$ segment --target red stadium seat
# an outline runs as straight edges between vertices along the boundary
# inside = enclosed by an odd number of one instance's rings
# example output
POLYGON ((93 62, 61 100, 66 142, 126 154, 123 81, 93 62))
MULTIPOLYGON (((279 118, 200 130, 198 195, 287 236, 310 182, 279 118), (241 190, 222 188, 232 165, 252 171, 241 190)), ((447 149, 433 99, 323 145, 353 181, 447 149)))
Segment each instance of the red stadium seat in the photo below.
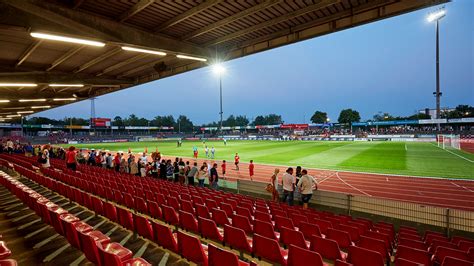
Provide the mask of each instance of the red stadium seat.
POLYGON ((462 260, 470 261, 471 259, 469 257, 467 252, 463 251, 440 246, 436 250, 432 258, 432 262, 439 264, 443 262, 445 257, 451 257, 456 258, 462 260))
POLYGON ((255 211, 255 218, 254 216, 255 220, 265 221, 264 222, 272 223, 271 215, 267 212, 255 211))
POLYGON ((95 197, 91 197, 92 201, 92 205, 94 206, 94 209, 93 209, 95 213, 100 215, 104 215, 103 206, 103 201, 99 198, 95 197))
POLYGON ((197 264, 206 266, 208 263, 207 250, 207 246, 203 246, 198 238, 191 236, 180 231, 179 230, 177 234, 178 238, 178 250, 179 254, 188 260, 197 264))
POLYGON ((176 253, 178 252, 178 249, 176 237, 173 234, 170 228, 164 225, 154 222, 152 222, 152 225, 154 234, 154 238, 153 238, 157 244, 176 253))
POLYGON ((439 239, 433 239, 429 248, 428 251, 432 254, 436 251, 437 247, 441 247, 440 246, 458 250, 458 246, 451 242, 447 242, 443 240, 439 239))
POLYGON ((196 204, 196 210, 198 217, 206 218, 207 219, 211 219, 211 217, 210 213, 208 209, 205 205, 196 204))
POLYGON ((0 259, 4 259, 8 258, 11 254, 11 250, 9 249, 4 241, 0 241, 0 259))
POLYGON ((332 228, 332 224, 329 222, 324 220, 318 219, 311 219, 313 220, 309 222, 318 225, 320 230, 322 234, 326 235, 329 228, 332 228))
POLYGON ((102 246, 107 244, 110 243, 110 238, 103 234, 99 231, 89 231, 91 232, 83 233, 79 233, 79 238, 80 236, 82 250, 87 259, 93 263, 98 264, 102 261, 101 260, 98 251, 97 245, 102 245, 102 246))
POLYGON ((179 225, 179 219, 177 214, 174 208, 171 207, 166 205, 162 205, 163 216, 165 221, 170 224, 173 225, 179 225))
POLYGON ((144 199, 140 197, 136 197, 135 199, 136 209, 139 213, 140 212, 144 214, 147 214, 148 212, 148 208, 147 204, 144 199))
POLYGON ((353 266, 353 264, 343 261, 339 260, 336 260, 334 266, 353 266))
POLYGON ((230 222, 226 214, 223 210, 220 210, 216 208, 213 208, 212 211, 212 217, 216 224, 220 226, 223 226, 227 224, 230 224, 230 222))
POLYGON ((180 210, 180 205, 178 199, 174 197, 168 197, 167 202, 167 204, 168 206, 173 208, 176 212, 180 210))
POLYGON ((459 249, 467 252, 470 248, 474 248, 474 242, 464 241, 465 240, 460 240, 458 243, 458 247, 459 249))
POLYGON ((220 209, 224 211, 230 219, 231 218, 232 218, 234 214, 233 206, 230 204, 223 202, 221 203, 220 204, 220 209))
POLYGON ((401 245, 399 245, 397 249, 396 258, 400 258, 426 265, 431 265, 431 262, 429 253, 425 250, 421 250, 408 247, 401 245))
POLYGON ((275 232, 271 223, 259 221, 260 220, 255 220, 254 227, 254 233, 279 241, 280 235, 275 232))
MULTIPOLYGON (((238 206, 235 208, 236 214, 237 214, 247 217, 249 220, 250 221, 254 220, 253 219, 251 211, 247 208, 243 208, 243 207, 238 206)), ((242 205, 241 203, 240 205, 242 205)))
POLYGON ((150 240, 153 240, 154 238, 153 230, 151 222, 146 218, 142 216, 135 214, 133 214, 134 224, 136 228, 136 232, 140 235, 150 240))
POLYGON ((218 206, 215 200, 213 200, 208 198, 208 199, 205 200, 205 205, 207 208, 212 210, 214 208, 218 208, 218 206))
POLYGON ((63 214, 59 216, 63 232, 63 236, 67 238, 68 239, 72 239, 74 238, 73 233, 74 224, 79 221, 81 220, 75 216, 71 214, 67 213, 68 214, 63 214))
POLYGON ((17 266, 18 264, 16 260, 12 259, 4 259, 0 260, 0 265, 3 266, 17 266))
POLYGON ((248 234, 252 234, 253 232, 253 228, 250 222, 247 217, 240 215, 237 214, 233 216, 232 221, 232 226, 239 228, 243 230, 248 234))
POLYGON ((452 242, 456 244, 457 246, 461 240, 462 241, 470 242, 474 243, 474 239, 467 238, 462 236, 454 236, 451 241, 452 242))
POLYGON ((223 265, 230 266, 246 266, 250 264, 239 260, 237 256, 233 253, 226 250, 221 249, 217 247, 212 244, 208 244, 208 266, 219 266, 223 265))
POLYGON ((390 259, 389 255, 385 246, 385 243, 381 240, 376 239, 363 236, 361 236, 357 246, 373 251, 379 253, 382 257, 384 261, 389 261, 390 259))
POLYGON ((180 227, 187 231, 195 232, 199 232, 198 226, 198 222, 197 221, 192 213, 186 212, 182 210, 180 210, 179 213, 179 223, 180 227))
POLYGON ((303 266, 307 265, 318 266, 328 266, 323 261, 321 257, 321 255, 316 252, 312 251, 292 245, 290 245, 288 251, 288 256, 287 265, 290 266, 303 266))
POLYGON ((127 193, 123 193, 124 201, 125 206, 129 208, 135 208, 135 201, 133 196, 131 195, 133 194, 127 193))
POLYGON ((117 211, 116 206, 109 202, 105 202, 104 201, 102 209, 103 207, 104 216, 108 218, 109 220, 114 222, 119 223, 118 214, 117 216, 117 211))
POLYGON ((194 215, 196 214, 195 211, 194 206, 193 208, 193 203, 191 201, 183 200, 181 202, 181 210, 185 211, 186 212, 190 213, 194 215))
POLYGON ((224 228, 224 241, 226 245, 230 246, 230 248, 232 248, 250 253, 252 253, 252 240, 248 238, 243 230, 229 225, 225 225, 224 228))
POLYGON ((277 241, 273 239, 262 236, 258 234, 253 234, 253 248, 252 250, 253 254, 257 256, 272 262, 278 263, 285 266, 287 263, 287 259, 288 251, 281 249, 277 241))
POLYGON ((395 261, 395 265, 398 266, 416 266, 425 265, 423 264, 422 264, 408 260, 409 259, 397 258, 395 261))
POLYGON ((287 247, 291 246, 289 245, 294 245, 301 248, 308 249, 309 247, 309 242, 306 242, 302 232, 291 229, 290 228, 282 227, 280 233, 280 241, 287 247))
POLYGON ((134 231, 135 230, 132 213, 131 213, 127 210, 120 207, 118 207, 116 208, 119 220, 119 224, 123 226, 125 228, 129 230, 134 231))
POLYGON ((347 261, 351 263, 355 266, 384 266, 384 261, 381 254, 377 252, 373 251, 360 247, 354 246, 350 246, 348 249, 348 256, 347 261))
POLYGON ((342 231, 330 228, 327 231, 327 233, 326 238, 334 240, 337 242, 340 248, 347 248, 352 245, 352 242, 349 233, 342 231))
POLYGON ((290 214, 290 218, 293 222, 294 226, 299 228, 300 227, 300 223, 303 222, 307 223, 308 222, 308 218, 306 216, 299 214, 295 213, 291 213, 293 214, 290 214))
POLYGON ((221 242, 224 239, 221 233, 217 227, 215 222, 212 220, 200 217, 198 217, 198 223, 199 231, 203 237, 221 242))
POLYGON ((150 216, 154 218, 161 219, 163 215, 160 207, 158 203, 153 201, 149 201, 148 204, 149 212, 150 216))
POLYGON ((474 264, 472 261, 468 261, 459 259, 452 257, 446 256, 448 257, 445 257, 441 266, 470 266, 474 265, 474 264))
POLYGON ((312 235, 316 235, 320 237, 322 236, 318 225, 308 223, 304 222, 300 222, 299 227, 299 231, 301 231, 305 237, 305 239, 310 240, 312 235))
POLYGON ((427 247, 425 243, 420 241, 403 238, 399 238, 399 245, 401 245, 413 248, 427 251, 427 247))
POLYGON ((67 240, 74 247, 80 249, 82 248, 79 236, 80 233, 86 233, 91 231, 94 229, 89 225, 81 221, 79 221, 72 224, 71 223, 67 223, 65 227, 67 240))
POLYGON ((337 242, 333 240, 329 239, 327 239, 313 235, 311 238, 311 244, 310 249, 318 253, 324 258, 330 260, 340 260, 345 261, 347 257, 347 254, 341 251, 337 242))
POLYGON ((294 225, 291 219, 290 219, 286 217, 278 216, 273 216, 274 222, 275 220, 275 225, 276 229, 281 232, 282 227, 285 227, 291 229, 295 229, 294 225))
POLYGON ((99 244, 97 245, 99 253, 101 259, 101 263, 98 265, 111 266, 122 266, 126 260, 131 259, 133 254, 130 250, 124 247, 118 243, 113 242, 103 246, 103 245, 99 244))
POLYGON ((359 241, 360 236, 359 231, 360 230, 356 227, 350 226, 344 224, 340 224, 337 230, 343 231, 349 233, 351 240, 351 241, 355 242, 359 241))

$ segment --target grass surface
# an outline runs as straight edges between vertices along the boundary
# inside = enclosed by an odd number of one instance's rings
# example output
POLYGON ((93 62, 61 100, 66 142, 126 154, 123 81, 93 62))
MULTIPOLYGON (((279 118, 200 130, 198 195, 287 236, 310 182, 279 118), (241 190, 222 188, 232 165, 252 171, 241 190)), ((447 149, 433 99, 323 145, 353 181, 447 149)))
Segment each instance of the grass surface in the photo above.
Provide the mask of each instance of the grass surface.
MULTIPOLYGON (((271 141, 228 141, 226 146, 220 141, 209 141, 205 144, 209 147, 215 146, 216 152, 216 159, 233 162, 233 156, 238 152, 242 162, 247 162, 252 159, 256 163, 300 166, 315 168, 380 173, 408 175, 436 177, 474 179, 474 154, 456 150, 444 150, 439 148, 433 143, 401 142, 374 142, 300 141, 283 142, 271 141)), ((134 152, 143 152, 146 146, 150 154, 157 148, 163 154, 168 156, 193 157, 193 145, 199 149, 199 158, 205 158, 204 147, 203 143, 198 141, 184 141, 182 147, 178 148, 175 141, 161 141, 156 142, 105 143, 89 144, 79 144, 74 146, 85 148, 105 149, 113 151, 120 151, 127 152, 129 148, 134 152)))

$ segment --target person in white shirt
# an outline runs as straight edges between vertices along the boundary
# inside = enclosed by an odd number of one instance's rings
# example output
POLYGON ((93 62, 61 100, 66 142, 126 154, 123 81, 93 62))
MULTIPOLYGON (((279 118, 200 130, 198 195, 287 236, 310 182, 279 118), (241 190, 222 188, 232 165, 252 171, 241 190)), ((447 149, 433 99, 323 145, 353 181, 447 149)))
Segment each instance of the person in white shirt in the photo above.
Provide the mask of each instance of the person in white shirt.
POLYGON ((282 175, 283 191, 283 202, 287 202, 289 206, 293 206, 294 197, 295 177, 291 174, 293 174, 293 169, 294 168, 290 167, 286 170, 286 173, 282 175))
POLYGON ((145 164, 147 163, 147 157, 145 152, 144 151, 141 158, 140 156, 140 161, 145 164))
POLYGON ((301 200, 303 203, 303 208, 307 210, 309 200, 311 199, 314 190, 317 190, 317 183, 313 176, 308 175, 307 170, 305 169, 301 171, 302 175, 297 185, 301 193, 301 200))
POLYGON ((12 154, 14 150, 14 144, 12 140, 10 139, 8 139, 6 143, 8 153, 12 154))

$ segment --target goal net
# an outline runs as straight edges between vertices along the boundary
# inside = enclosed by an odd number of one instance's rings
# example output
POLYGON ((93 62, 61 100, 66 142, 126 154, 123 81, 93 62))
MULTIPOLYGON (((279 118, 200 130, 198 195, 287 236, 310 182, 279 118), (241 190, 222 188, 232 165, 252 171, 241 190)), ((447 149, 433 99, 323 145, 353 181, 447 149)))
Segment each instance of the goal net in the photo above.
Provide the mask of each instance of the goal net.
POLYGON ((438 147, 445 149, 450 148, 452 148, 460 150, 460 136, 458 135, 447 135, 441 134, 437 136, 437 141, 438 147))

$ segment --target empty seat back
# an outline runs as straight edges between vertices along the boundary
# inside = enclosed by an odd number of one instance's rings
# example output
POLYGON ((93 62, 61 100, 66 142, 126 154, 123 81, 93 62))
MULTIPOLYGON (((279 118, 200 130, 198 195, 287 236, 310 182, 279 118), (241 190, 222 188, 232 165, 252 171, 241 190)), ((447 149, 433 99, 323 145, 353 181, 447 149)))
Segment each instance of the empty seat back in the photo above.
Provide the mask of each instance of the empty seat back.
POLYGON ((323 266, 324 264, 321 255, 316 252, 308 250, 304 248, 298 247, 294 245, 290 245, 289 248, 287 265, 290 266, 299 266, 306 265, 319 266, 323 266))
POLYGON ((195 232, 199 232, 198 227, 198 223, 193 214, 180 210, 179 213, 179 223, 180 227, 188 231, 195 232))
POLYGON ((178 251, 182 256, 188 260, 197 264, 206 266, 208 264, 208 260, 207 255, 204 251, 203 247, 199 239, 195 237, 191 236, 180 231, 179 230, 177 234, 178 238, 178 251))
POLYGON ((211 266, 219 266, 223 265, 234 266, 239 266, 239 260, 236 254, 233 253, 226 250, 221 249, 217 247, 212 244, 208 244, 208 265, 211 266))
POLYGON ((348 249, 348 257, 347 261, 351 263, 355 266, 384 266, 384 261, 381 254, 377 252, 366 249, 361 247, 355 246, 350 246, 348 249))
POLYGON ((224 228, 224 242, 232 248, 250 253, 252 252, 252 244, 247 237, 244 231, 243 230, 229 225, 225 225, 224 228))
POLYGON ((273 226, 271 223, 255 220, 254 229, 254 233, 273 239, 278 240, 277 236, 274 231, 273 226))
POLYGON ((309 248, 302 233, 302 232, 291 229, 290 228, 282 227, 280 233, 280 241, 288 247, 291 245, 294 245, 301 248, 307 249, 309 248))
POLYGON ((243 230, 248 234, 251 234, 253 231, 252 224, 251 226, 250 222, 247 217, 240 215, 237 214, 232 217, 232 226, 239 228, 243 230))
POLYGON ((342 255, 341 251, 337 242, 333 240, 324 238, 314 235, 311 238, 311 244, 310 249, 318 253, 324 258, 330 260, 345 260, 342 255))
POLYGON ((178 252, 178 248, 176 239, 172 232, 170 228, 164 225, 154 222, 152 222, 152 224, 154 235, 154 239, 158 245, 159 245, 176 253, 178 252))
POLYGON ((223 240, 223 237, 219 231, 215 222, 212 220, 201 217, 198 217, 198 225, 199 231, 204 238, 206 238, 214 240, 219 241, 219 242, 223 240))
POLYGON ((418 263, 426 265, 430 265, 431 262, 430 257, 427 251, 416 249, 401 245, 399 245, 397 249, 396 258, 401 258, 418 263))
POLYGON ((286 265, 286 260, 285 256, 276 240, 262 236, 258 234, 253 234, 253 253, 257 256, 263 258, 272 262, 278 263, 281 265, 286 265))
POLYGON ((349 233, 342 231, 330 228, 327 231, 326 239, 327 238, 328 238, 336 241, 338 244, 340 248, 348 248, 352 243, 349 233))

